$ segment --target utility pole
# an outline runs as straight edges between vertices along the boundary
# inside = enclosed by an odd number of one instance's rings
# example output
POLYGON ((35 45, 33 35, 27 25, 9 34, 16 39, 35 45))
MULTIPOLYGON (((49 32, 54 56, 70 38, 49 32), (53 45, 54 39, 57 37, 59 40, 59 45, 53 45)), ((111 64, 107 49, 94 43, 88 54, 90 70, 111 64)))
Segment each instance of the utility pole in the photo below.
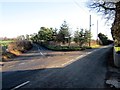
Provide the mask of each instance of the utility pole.
POLYGON ((97 21, 97 41, 96 41, 98 45, 98 19, 97 21))
MULTIPOLYGON (((89 31, 91 34, 91 16, 90 14, 89 26, 89 31)), ((91 36, 89 39, 89 48, 91 45, 91 36)))

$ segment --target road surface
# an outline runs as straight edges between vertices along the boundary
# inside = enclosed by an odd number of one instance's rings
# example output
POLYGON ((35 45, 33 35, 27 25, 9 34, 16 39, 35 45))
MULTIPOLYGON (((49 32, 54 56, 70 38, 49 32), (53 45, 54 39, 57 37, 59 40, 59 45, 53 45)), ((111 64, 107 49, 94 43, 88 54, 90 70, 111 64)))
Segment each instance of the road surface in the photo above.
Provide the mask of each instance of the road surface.
MULTIPOLYGON (((9 68, 6 67, 8 66, 4 66, 2 73, 3 73, 3 77, 2 80, 3 84, 3 88, 9 88, 13 90, 21 88, 102 88, 106 87, 104 85, 105 78, 107 71, 107 53, 110 49, 112 47, 102 47, 104 48, 93 50, 88 51, 84 52, 80 52, 79 56, 82 56, 80 57, 75 59, 75 58, 69 56, 69 58, 68 59, 62 58, 60 59, 61 56, 54 57, 54 56, 45 58, 44 56, 40 55, 41 50, 39 50, 34 52, 31 53, 33 53, 37 52, 36 55, 34 55, 30 57, 21 57, 26 59, 24 60, 19 61, 12 63, 14 64, 8 64, 9 68), (70 62, 70 58, 74 58, 71 60, 74 62, 70 62), (46 65, 41 68, 41 65, 45 65, 44 64, 46 65), (56 63, 59 67, 56 67, 55 68, 56 63), (34 57, 34 62, 32 61, 34 57), (39 51, 39 56, 38 54, 37 56, 38 52, 39 51), (54 67, 51 67, 52 64, 54 67), (68 62, 69 61, 69 63, 65 63, 68 62), (39 58, 41 57, 42 59, 39 58), (57 59, 58 57, 58 61, 57 59), (29 62, 28 60, 29 58, 29 62)), ((44 53, 53 53, 50 51, 45 50, 47 51, 45 52, 41 52, 44 53)))

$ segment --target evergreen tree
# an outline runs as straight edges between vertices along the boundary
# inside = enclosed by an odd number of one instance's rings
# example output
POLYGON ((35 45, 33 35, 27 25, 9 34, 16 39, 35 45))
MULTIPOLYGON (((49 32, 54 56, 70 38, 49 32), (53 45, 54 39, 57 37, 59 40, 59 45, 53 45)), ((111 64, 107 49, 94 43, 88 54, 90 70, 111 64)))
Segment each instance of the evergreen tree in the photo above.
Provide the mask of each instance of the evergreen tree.
POLYGON ((66 21, 64 21, 60 28, 60 30, 59 30, 57 39, 58 41, 63 43, 64 45, 67 41, 68 44, 70 37, 70 35, 69 28, 66 21))

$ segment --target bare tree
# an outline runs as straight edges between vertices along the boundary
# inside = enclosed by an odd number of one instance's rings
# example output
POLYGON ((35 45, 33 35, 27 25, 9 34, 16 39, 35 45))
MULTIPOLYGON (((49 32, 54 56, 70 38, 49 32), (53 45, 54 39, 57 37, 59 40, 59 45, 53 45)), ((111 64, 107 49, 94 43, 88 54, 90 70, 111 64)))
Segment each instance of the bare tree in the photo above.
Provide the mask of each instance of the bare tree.
POLYGON ((116 45, 120 46, 120 0, 93 0, 89 2, 89 7, 92 8, 98 12, 100 12, 104 14, 105 16, 105 18, 114 20, 114 21, 111 28, 111 33, 116 45))

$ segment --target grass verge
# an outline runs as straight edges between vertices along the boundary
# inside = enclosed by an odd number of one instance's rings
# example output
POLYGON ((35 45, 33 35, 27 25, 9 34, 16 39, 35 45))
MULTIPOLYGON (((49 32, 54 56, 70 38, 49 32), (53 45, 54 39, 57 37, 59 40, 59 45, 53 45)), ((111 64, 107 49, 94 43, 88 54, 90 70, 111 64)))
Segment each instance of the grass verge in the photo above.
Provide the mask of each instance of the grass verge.
POLYGON ((91 47, 85 46, 82 47, 78 46, 59 46, 47 45, 41 45, 44 47, 50 50, 57 51, 79 51, 87 49, 91 49, 91 47))

